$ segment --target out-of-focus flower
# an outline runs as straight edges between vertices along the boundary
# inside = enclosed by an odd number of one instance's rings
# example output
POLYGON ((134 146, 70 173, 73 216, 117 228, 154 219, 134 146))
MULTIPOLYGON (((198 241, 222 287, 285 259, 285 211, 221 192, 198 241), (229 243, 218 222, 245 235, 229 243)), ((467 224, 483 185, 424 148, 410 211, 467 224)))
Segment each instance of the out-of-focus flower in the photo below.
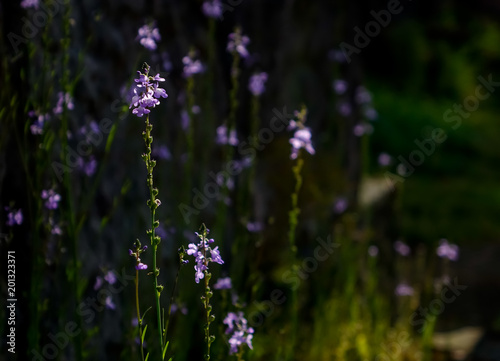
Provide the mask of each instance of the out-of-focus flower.
POLYGON ((234 33, 228 35, 229 40, 227 46, 227 50, 232 53, 238 53, 242 58, 246 58, 250 55, 246 47, 250 43, 250 39, 246 36, 241 34, 241 29, 237 28, 234 33))
POLYGON ((392 162, 392 157, 388 154, 384 152, 383 152, 379 154, 378 158, 378 162, 380 166, 384 167, 389 166, 392 162))
POLYGON ((101 276, 97 276, 94 284, 93 289, 96 290, 100 289, 104 283, 103 278, 101 276))
POLYGON ((367 107, 364 111, 365 117, 370 120, 374 120, 377 119, 378 115, 377 111, 373 108, 371 107, 367 107))
POLYGON ((365 134, 371 134, 373 131, 373 127, 371 124, 365 123, 359 123, 361 124, 357 124, 353 129, 354 136, 355 135, 359 137, 363 136, 365 134))
POLYGON ((108 271, 104 277, 104 281, 105 279, 109 284, 113 285, 117 280, 116 274, 112 271, 108 271))
POLYGON ((265 82, 267 81, 268 77, 267 73, 263 72, 252 75, 250 78, 248 87, 251 93, 255 96, 260 96, 265 90, 265 82))
POLYGON ((48 114, 43 115, 38 113, 34 111, 31 111, 27 113, 30 118, 34 118, 33 124, 30 126, 30 130, 33 135, 38 135, 42 134, 44 125, 45 123, 49 118, 48 114))
POLYGON ((45 204, 45 208, 53 210, 58 208, 58 204, 62 197, 53 190, 51 189, 49 190, 43 190, 41 194, 42 199, 46 200, 45 204))
POLYGON ((196 59, 195 60, 196 53, 192 51, 189 54, 183 57, 182 61, 184 65, 183 75, 186 77, 190 77, 196 74, 202 73, 205 69, 203 65, 200 60, 196 59))
POLYGON ((348 202, 346 198, 344 197, 340 197, 336 199, 333 206, 333 209, 336 214, 340 214, 345 212, 347 210, 348 206, 348 202))
POLYGON ((294 132, 294 136, 289 141, 292 147, 291 159, 296 159, 298 155, 299 150, 303 148, 310 154, 315 154, 315 151, 312 145, 311 136, 311 132, 309 128, 305 127, 294 132))
POLYGON ((105 304, 106 308, 113 310, 117 307, 116 306, 113 301, 111 297, 112 296, 107 296, 105 300, 105 304))
POLYGON ((57 115, 58 114, 62 114, 64 109, 63 107, 65 103, 67 108, 67 109, 71 110, 75 108, 74 107, 73 99, 69 93, 58 92, 58 100, 55 108, 53 108, 53 113, 57 115))
POLYGON ((187 315, 188 313, 188 309, 185 304, 181 304, 179 305, 175 303, 173 303, 171 307, 171 313, 174 314, 179 311, 184 315, 187 315))
POLYGON ((23 222, 23 217, 22 210, 20 209, 16 210, 12 209, 9 207, 5 207, 5 209, 8 213, 7 214, 7 220, 6 225, 11 227, 15 225, 21 225, 23 222))
POLYGON ((243 312, 240 311, 236 313, 230 311, 227 316, 222 322, 228 326, 225 333, 231 335, 229 341, 230 348, 229 353, 231 355, 237 353, 245 343, 250 349, 253 349, 252 342, 253 334, 255 329, 248 327, 248 323, 244 316, 243 312))
POLYGON ((263 230, 264 226, 262 222, 256 221, 254 222, 247 222, 246 226, 248 231, 251 232, 259 232, 263 230))
POLYGON ((337 79, 333 81, 333 88, 336 94, 341 95, 345 93, 347 91, 348 87, 348 83, 344 80, 340 79, 337 79))
POLYGON ((158 146, 154 146, 152 151, 152 155, 160 159, 165 160, 170 160, 172 156, 167 146, 165 145, 162 145, 158 146))
POLYGON ((136 39, 139 39, 140 44, 144 46, 147 50, 155 50, 157 47, 156 41, 157 42, 161 41, 161 36, 155 22, 150 25, 147 24, 138 29, 138 35, 136 39))
POLYGON ((458 260, 459 254, 459 248, 458 246, 454 244, 450 244, 446 239, 441 239, 439 243, 439 245, 436 251, 437 255, 442 258, 446 258, 452 261, 454 261, 458 260))
POLYGON ((213 288, 217 290, 230 289, 232 288, 232 284, 231 279, 230 277, 226 277, 224 278, 219 278, 217 281, 213 286, 213 288))
POLYGON ((219 144, 228 144, 233 146, 237 146, 239 142, 237 136, 236 130, 232 129, 229 133, 229 139, 226 125, 223 124, 216 129, 217 134, 216 139, 216 143, 219 144))
POLYGON ((25 9, 33 7, 33 8, 38 9, 39 5, 39 0, 22 0, 20 6, 25 9))
POLYGON ((346 58, 342 50, 337 49, 333 49, 328 52, 328 57, 331 61, 335 62, 342 63, 346 62, 346 58))
POLYGON ((395 290, 395 294, 398 296, 410 296, 414 294, 414 289, 410 286, 405 283, 398 284, 395 290))
POLYGON ((377 247, 373 245, 372 245, 368 247, 368 253, 370 257, 376 257, 378 255, 379 251, 378 247, 377 247))
POLYGON ((371 96, 371 95, 365 87, 361 86, 360 86, 356 89, 355 98, 357 103, 360 104, 365 104, 370 103, 372 99, 371 96))
POLYGON ((340 114, 345 117, 349 116, 352 112, 352 108, 350 104, 349 103, 345 101, 342 101, 338 103, 337 108, 340 114))
POLYGON ((217 19, 222 17, 223 9, 222 4, 220 0, 207 0, 203 2, 202 6, 202 10, 205 16, 217 19))
POLYGON ((397 240, 394 244, 394 248, 397 253, 402 256, 407 256, 409 255, 411 251, 410 247, 401 241, 399 240, 397 240))

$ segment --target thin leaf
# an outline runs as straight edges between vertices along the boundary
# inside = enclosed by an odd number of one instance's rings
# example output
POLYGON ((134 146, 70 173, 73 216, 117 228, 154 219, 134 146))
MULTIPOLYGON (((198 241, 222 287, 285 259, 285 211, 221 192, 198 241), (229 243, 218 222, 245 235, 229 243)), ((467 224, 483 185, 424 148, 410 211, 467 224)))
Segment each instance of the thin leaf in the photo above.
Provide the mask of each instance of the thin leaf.
POLYGON ((149 357, 149 351, 148 354, 146 356, 145 361, 147 361, 149 357))
POLYGON ((165 356, 169 343, 168 341, 165 345, 162 356, 162 360, 164 360, 165 356))
POLYGON ((141 336, 141 347, 144 342, 144 339, 148 325, 146 325, 143 331, 143 334, 141 336))

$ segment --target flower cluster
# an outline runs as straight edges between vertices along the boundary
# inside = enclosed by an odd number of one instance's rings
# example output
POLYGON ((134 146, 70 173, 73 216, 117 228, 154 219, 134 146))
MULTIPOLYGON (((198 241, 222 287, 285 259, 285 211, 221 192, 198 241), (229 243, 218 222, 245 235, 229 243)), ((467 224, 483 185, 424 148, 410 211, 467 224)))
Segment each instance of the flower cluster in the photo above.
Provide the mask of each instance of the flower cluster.
POLYGON ((222 17, 223 10, 222 5, 220 0, 206 0, 208 1, 204 1, 202 6, 202 10, 205 16, 217 19, 222 17))
POLYGON ((51 189, 49 190, 43 190, 41 194, 42 199, 46 200, 45 205, 46 208, 49 209, 54 210, 58 208, 58 204, 61 200, 61 196, 53 190, 51 189))
POLYGON ((194 75, 195 74, 201 73, 204 71, 204 67, 200 60, 196 59, 195 60, 196 54, 193 50, 188 55, 184 56, 182 60, 184 67, 183 73, 184 77, 190 77, 194 75))
MULTIPOLYGON (((218 248, 218 246, 213 249, 208 245, 215 241, 212 239, 208 239, 202 234, 195 232, 196 235, 200 238, 200 242, 197 244, 192 243, 188 245, 187 254, 195 257, 196 266, 194 266, 195 272, 195 282, 199 284, 199 281, 205 277, 205 271, 208 270, 208 266, 209 262, 215 262, 219 264, 223 264, 224 262, 221 257, 218 248)), ((207 234, 209 231, 207 228, 207 234)))
POLYGON ((230 277, 227 277, 223 278, 219 278, 215 284, 213 286, 214 289, 218 290, 231 289, 232 287, 232 282, 230 277))
POLYGON ((141 248, 141 244, 139 240, 135 240, 134 244, 136 248, 133 252, 130 248, 129 251, 129 255, 135 258, 136 262, 136 267, 135 265, 136 270, 145 270, 149 267, 147 265, 141 262, 140 254, 147 250, 147 245, 141 248))
POLYGON ((248 87, 251 93, 255 96, 260 96, 265 90, 265 82, 267 81, 268 77, 267 73, 263 72, 252 75, 250 78, 248 87))
POLYGON ((157 46, 156 42, 160 41, 161 37, 158 29, 154 23, 150 25, 145 25, 140 28, 139 27, 137 39, 139 39, 140 44, 144 46, 147 50, 156 50, 157 46))
POLYGON ((246 47, 250 43, 250 39, 246 36, 241 34, 241 29, 237 28, 234 33, 228 35, 229 40, 227 46, 227 50, 232 53, 238 53, 242 58, 246 58, 250 55, 246 47))
POLYGON ((248 322, 244 317, 243 312, 240 311, 236 313, 230 311, 227 316, 222 322, 228 326, 225 333, 231 335, 229 340, 230 348, 229 354, 234 354, 238 352, 241 348, 243 344, 247 344, 250 349, 253 349, 252 341, 254 330, 252 327, 248 327, 248 322))
POLYGON ((63 113, 64 108, 64 104, 66 104, 67 109, 71 110, 75 108, 74 107, 73 99, 69 93, 58 92, 58 100, 55 108, 53 108, 53 113, 57 115, 63 113))
POLYGON ((135 114, 140 117, 151 112, 148 108, 154 108, 155 106, 160 104, 159 97, 167 98, 168 96, 165 90, 158 87, 158 82, 162 82, 166 79, 162 78, 157 74, 153 77, 148 75, 150 67, 145 63, 144 69, 144 73, 138 71, 138 78, 134 81, 138 83, 136 89, 134 89, 134 94, 129 109, 135 107, 131 113, 135 114))
POLYGON ((410 247, 401 241, 399 240, 397 240, 394 244, 394 248, 396 252, 400 255, 405 257, 409 255, 411 251, 410 247))
POLYGON ((454 261, 458 260, 459 253, 459 249, 457 245, 453 244, 451 244, 445 239, 441 239, 439 243, 439 245, 436 252, 438 256, 442 258, 446 258, 452 261, 454 261))
POLYGON ((25 9, 32 7, 36 9, 38 9, 39 5, 39 0, 22 0, 20 6, 25 9))
POLYGON ((296 121, 292 120, 290 121, 288 129, 294 131, 294 135, 289 141, 292 146, 292 149, 290 157, 292 159, 297 159, 300 149, 304 149, 311 154, 315 154, 315 151, 312 145, 311 138, 311 133, 310 128, 304 126, 304 121, 305 123, 307 112, 305 108, 301 112, 295 111, 295 116, 299 119, 296 121))
POLYGON ((239 141, 238 142, 237 134, 235 129, 231 129, 229 133, 229 138, 228 135, 227 126, 225 125, 220 125, 216 130, 217 134, 216 141, 217 144, 223 144, 221 145, 228 144, 233 146, 237 146, 239 141))
POLYGON ((7 214, 7 220, 6 225, 11 227, 15 225, 21 225, 23 221, 23 215, 21 209, 16 210, 12 209, 9 207, 5 207, 5 209, 8 213, 7 214))

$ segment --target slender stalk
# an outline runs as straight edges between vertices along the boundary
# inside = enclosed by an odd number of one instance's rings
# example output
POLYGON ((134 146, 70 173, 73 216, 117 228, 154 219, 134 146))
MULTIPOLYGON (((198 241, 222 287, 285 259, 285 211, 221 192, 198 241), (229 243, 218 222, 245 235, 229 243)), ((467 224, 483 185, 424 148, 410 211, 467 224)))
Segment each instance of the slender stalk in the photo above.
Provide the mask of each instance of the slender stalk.
POLYGON ((160 294, 163 287, 158 284, 158 279, 159 271, 157 268, 157 249, 161 239, 157 236, 155 236, 155 229, 159 226, 159 222, 155 218, 155 210, 161 202, 155 198, 159 191, 153 186, 153 170, 156 164, 156 161, 152 160, 151 157, 153 137, 150 135, 153 127, 149 120, 149 115, 147 115, 145 123, 147 128, 143 134, 146 146, 146 152, 143 156, 144 161, 145 161, 148 173, 147 178, 147 183, 150 194, 150 197, 147 203, 150 209, 151 217, 151 229, 147 231, 150 237, 151 244, 153 249, 153 263, 154 291, 156 308, 158 332, 158 337, 161 354, 163 351, 163 331, 161 318, 160 299, 160 294))
POLYGON ((140 312, 139 299, 139 273, 137 269, 136 270, 135 286, 136 296, 136 308, 137 316, 139 331, 140 347, 141 355, 141 359, 144 361, 143 341, 142 334, 143 333, 142 326, 142 320, 140 312))

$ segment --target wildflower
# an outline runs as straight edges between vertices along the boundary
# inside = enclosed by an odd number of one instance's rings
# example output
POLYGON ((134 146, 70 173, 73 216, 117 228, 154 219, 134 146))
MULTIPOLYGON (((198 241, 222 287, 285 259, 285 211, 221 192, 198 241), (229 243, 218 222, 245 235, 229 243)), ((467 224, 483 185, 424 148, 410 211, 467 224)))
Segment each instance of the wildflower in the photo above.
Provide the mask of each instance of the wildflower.
POLYGON ((232 282, 230 277, 226 277, 224 278, 219 278, 217 281, 213 286, 214 289, 220 290, 227 289, 231 289, 232 287, 232 282))
POLYGON ((117 278, 114 272, 112 271, 108 271, 104 277, 104 281, 105 279, 109 284, 113 285, 117 280, 117 278))
POLYGON ((439 257, 443 258, 447 258, 452 261, 454 261, 458 260, 459 253, 459 249, 457 245, 448 243, 449 242, 445 239, 441 239, 439 243, 439 245, 436 252, 439 257))
POLYGON ((350 104, 347 102, 343 101, 338 103, 337 108, 340 114, 345 117, 349 116, 352 112, 352 108, 350 104))
POLYGON ((255 74, 250 77, 249 83, 248 87, 251 93, 255 96, 259 96, 265 91, 265 87, 264 85, 267 80, 268 76, 266 72, 260 72, 262 73, 255 74))
POLYGON ((239 142, 237 136, 236 130, 232 129, 229 133, 229 137, 228 139, 227 129, 226 125, 220 125, 216 130, 217 134, 216 141, 217 144, 228 144, 233 146, 237 146, 239 142))
POLYGON ((398 296, 410 296, 414 294, 414 289, 410 286, 405 283, 398 284, 395 290, 395 294, 398 296))
POLYGON ((397 240, 394 244, 394 248, 396 252, 402 256, 408 256, 410 253, 410 247, 401 241, 399 240, 397 240))
POLYGON ((311 139, 311 133, 309 128, 305 127, 296 131, 293 137, 289 141, 292 147, 291 159, 296 159, 298 155, 298 151, 303 148, 311 154, 315 154, 315 150, 312 146, 311 139))
POLYGON ((107 296, 105 300, 105 304, 106 308, 113 310, 117 307, 116 306, 112 300, 111 296, 107 296))
POLYGON ((348 83, 344 80, 340 79, 336 79, 333 83, 333 88, 336 94, 341 95, 345 93, 347 91, 348 87, 348 83))
POLYGON ((370 120, 374 120, 378 117, 378 113, 377 112, 374 108, 370 107, 368 107, 364 110, 364 114, 366 118, 370 120))
POLYGON ((196 59, 195 60, 196 53, 192 51, 188 54, 188 55, 184 56, 182 60, 184 65, 184 68, 183 73, 184 77, 190 77, 196 74, 202 73, 204 71, 204 67, 200 60, 196 59))
POLYGON ((144 74, 138 71, 138 78, 134 81, 138 83, 136 89, 134 89, 134 96, 128 109, 135 107, 131 113, 135 114, 140 117, 151 112, 148 108, 152 108, 160 104, 159 97, 167 98, 168 96, 165 90, 158 87, 158 82, 163 82, 165 79, 158 74, 153 77, 148 75, 150 67, 146 64, 144 69, 145 73, 144 74))
POLYGON ((248 231, 251 232, 259 232, 263 230, 264 226, 262 222, 257 221, 255 222, 248 222, 246 225, 248 231))
MULTIPOLYGON (((213 249, 208 245, 215 241, 212 239, 208 239, 202 234, 194 233, 200 238, 200 242, 198 244, 190 243, 186 252, 187 254, 195 257, 196 266, 194 266, 195 272, 195 282, 199 283, 200 279, 203 279, 205 275, 204 274, 208 269, 209 262, 215 262, 221 264, 225 263, 224 262, 221 257, 218 248, 218 246, 213 249)), ((209 231, 207 229, 207 234, 209 231)))
POLYGON ((15 210, 11 210, 10 207, 5 207, 5 209, 8 213, 7 214, 7 220, 6 225, 8 226, 21 225, 23 221, 23 215, 21 209, 15 210))
POLYGON ((42 134, 45 121, 48 120, 48 115, 41 115, 34 111, 30 111, 29 113, 28 111, 28 116, 35 119, 30 127, 30 130, 33 135, 38 135, 42 134))
POLYGON ((25 9, 32 7, 36 9, 38 9, 39 5, 39 0, 22 0, 20 6, 25 9))
POLYGON ((231 335, 229 340, 230 348, 229 354, 231 355, 237 353, 241 348, 243 344, 247 344, 250 349, 253 349, 252 341, 254 330, 252 327, 248 327, 248 323, 244 316, 243 312, 240 311, 236 313, 230 311, 227 316, 222 322, 228 326, 225 333, 231 335))
POLYGON ((370 257, 376 257, 378 255, 379 251, 378 247, 377 247, 373 245, 370 245, 368 249, 368 253, 370 257))
POLYGON ((165 145, 162 145, 158 146, 154 146, 152 152, 153 156, 163 160, 167 160, 171 159, 172 156, 167 146, 165 145))
POLYGON ((161 41, 161 36, 159 30, 154 22, 150 25, 147 24, 138 29, 138 35, 136 39, 139 39, 140 44, 144 46, 147 50, 155 50, 157 47, 156 41, 157 42, 161 41))
POLYGON ((66 104, 66 108, 70 110, 74 109, 74 106, 73 99, 69 93, 58 92, 58 100, 55 108, 53 108, 53 113, 57 115, 58 114, 62 114, 63 112, 63 105, 66 104))
POLYGON ((390 165, 392 161, 392 157, 388 154, 384 152, 382 154, 381 152, 378 158, 378 162, 380 166, 385 167, 390 165))
POLYGON ((337 214, 341 214, 345 212, 347 210, 348 206, 348 202, 346 198, 344 197, 340 197, 336 199, 333 206, 333 211, 337 214))
POLYGON ((205 16, 217 19, 222 17, 223 10, 222 5, 220 0, 206 0, 208 1, 204 1, 202 6, 202 10, 205 16))
POLYGON ((96 290, 97 290, 101 288, 104 282, 103 283, 103 278, 101 276, 97 276, 96 279, 96 280, 93 287, 95 291, 96 290))
POLYGON ((179 305, 175 303, 173 303, 171 307, 171 313, 173 314, 177 312, 178 311, 180 311, 183 315, 187 315, 188 314, 188 310, 184 303, 179 305))
POLYGON ((241 34, 241 29, 237 28, 234 33, 228 35, 229 40, 227 46, 227 50, 233 54, 238 53, 242 58, 246 58, 250 55, 246 47, 249 44, 250 40, 248 37, 241 34))
POLYGON ((137 240, 133 243, 136 247, 134 252, 130 248, 129 251, 129 255, 135 258, 136 262, 136 267, 135 265, 136 270, 145 270, 149 267, 147 265, 141 262, 140 254, 147 250, 147 245, 141 248, 141 244, 139 240, 137 240))
POLYGON ((365 87, 361 86, 360 86, 356 89, 355 98, 358 104, 365 104, 370 103, 372 99, 371 96, 371 95, 365 87))
POLYGON ((45 204, 45 208, 53 210, 58 208, 58 204, 62 197, 53 190, 51 189, 49 190, 43 190, 41 194, 42 199, 46 200, 45 204))

